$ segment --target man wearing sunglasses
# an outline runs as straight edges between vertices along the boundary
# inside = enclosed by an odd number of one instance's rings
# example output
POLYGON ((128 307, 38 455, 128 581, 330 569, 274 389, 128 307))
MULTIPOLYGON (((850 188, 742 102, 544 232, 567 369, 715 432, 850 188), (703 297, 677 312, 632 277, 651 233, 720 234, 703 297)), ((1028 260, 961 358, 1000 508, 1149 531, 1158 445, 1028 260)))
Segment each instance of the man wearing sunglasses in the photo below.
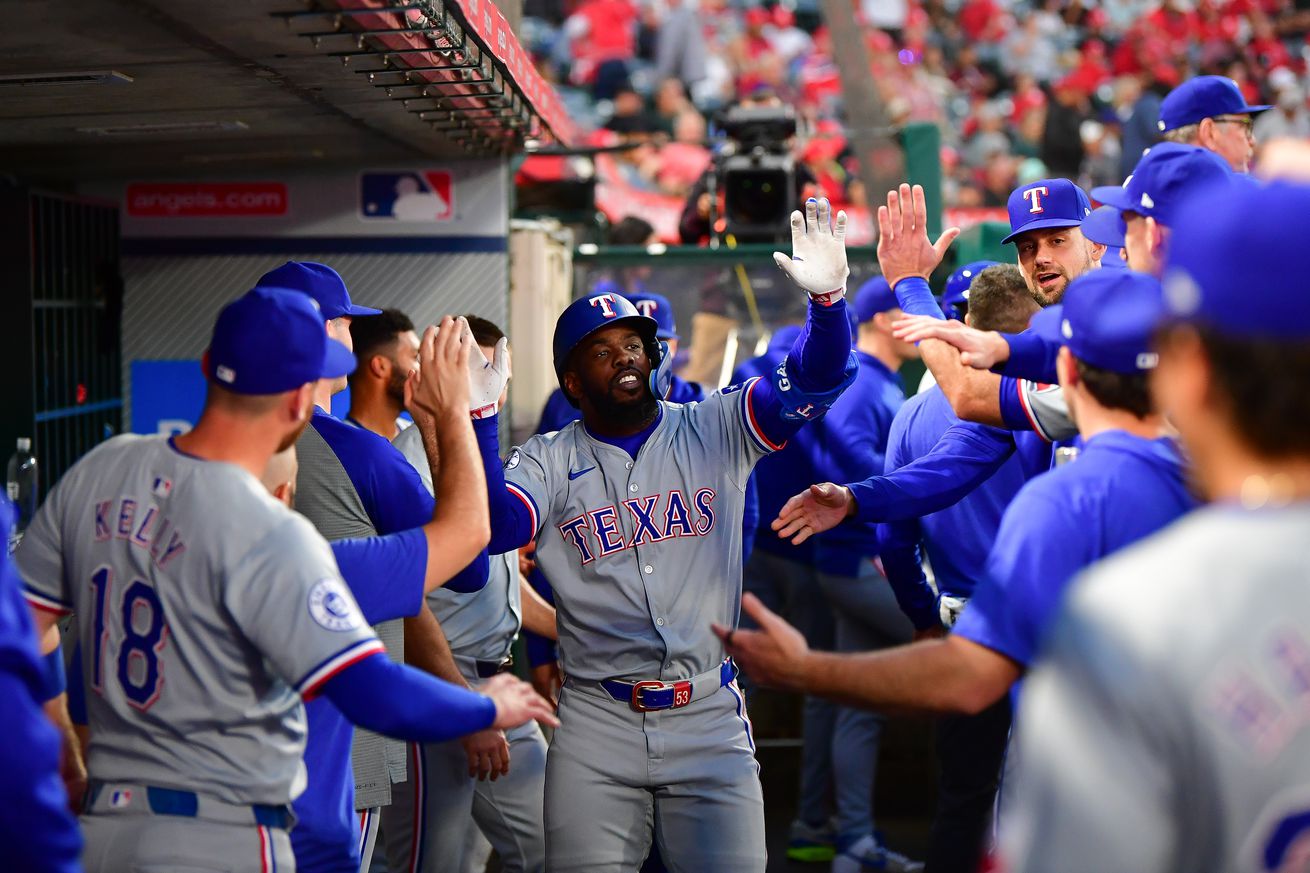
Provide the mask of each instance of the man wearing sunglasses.
POLYGON ((1249 106, 1233 79, 1221 76, 1200 76, 1189 80, 1171 91, 1161 102, 1159 128, 1166 141, 1199 146, 1216 153, 1226 161, 1234 172, 1247 173, 1254 153, 1253 116, 1272 107, 1265 105, 1249 106))

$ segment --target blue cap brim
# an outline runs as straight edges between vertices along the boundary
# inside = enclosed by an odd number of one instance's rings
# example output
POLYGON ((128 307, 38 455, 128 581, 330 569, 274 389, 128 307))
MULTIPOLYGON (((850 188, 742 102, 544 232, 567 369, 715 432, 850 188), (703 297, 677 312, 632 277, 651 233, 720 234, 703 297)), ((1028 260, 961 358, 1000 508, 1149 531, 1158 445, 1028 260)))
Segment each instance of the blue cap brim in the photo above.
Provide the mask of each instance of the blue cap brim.
POLYGON ((657 331, 656 337, 661 340, 674 339, 680 339, 679 335, 675 332, 661 329, 657 331))
POLYGON ((329 338, 326 346, 324 361, 320 378, 337 378, 350 375, 356 368, 356 357, 342 342, 329 338))
POLYGON ((1097 208, 1082 223, 1083 234, 1091 241, 1115 248, 1122 247, 1125 243, 1126 228, 1121 211, 1116 207, 1108 205, 1097 208))
POLYGON ((1136 205, 1130 198, 1126 190, 1120 186, 1106 186, 1093 189, 1090 194, 1092 200, 1106 206, 1111 206, 1119 210, 1133 210, 1136 205))
POLYGON ((1067 218, 1053 218, 1051 219, 1041 219, 1030 222, 1002 239, 1001 244, 1009 243, 1019 236, 1033 230, 1066 227, 1077 227, 1081 226, 1081 221, 1067 218))
POLYGON ((352 317, 376 315, 383 313, 381 309, 360 306, 352 303, 344 315, 352 317))
POLYGON ((1236 114, 1243 114, 1241 113, 1252 114, 1266 111, 1275 107, 1272 105, 1256 105, 1254 106, 1246 106, 1242 112, 1236 114))

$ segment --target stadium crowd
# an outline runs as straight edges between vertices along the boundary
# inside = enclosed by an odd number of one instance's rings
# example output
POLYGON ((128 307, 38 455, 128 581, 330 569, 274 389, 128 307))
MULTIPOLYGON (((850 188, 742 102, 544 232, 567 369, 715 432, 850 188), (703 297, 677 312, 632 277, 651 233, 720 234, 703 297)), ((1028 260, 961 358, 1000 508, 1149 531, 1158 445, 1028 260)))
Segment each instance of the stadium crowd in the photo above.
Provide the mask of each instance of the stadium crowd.
MULTIPOLYGON (((1087 187, 1114 183, 1125 175, 1145 147, 1158 140, 1159 103, 1165 93, 1193 75, 1217 74, 1234 78, 1250 104, 1274 104, 1255 129, 1258 143, 1280 135, 1310 135, 1306 85, 1310 5, 1292 0, 1118 0, 1112 2, 963 0, 861 0, 856 11, 872 58, 872 74, 893 123, 930 122, 941 128, 946 207, 1002 207, 1013 186, 1050 175, 1070 178, 1087 187)), ((839 74, 816 1, 749 6, 721 0, 531 0, 525 5, 524 40, 598 144, 637 141, 641 145, 598 170, 641 192, 684 198, 710 160, 707 137, 716 110, 765 91, 793 106, 803 122, 795 153, 836 206, 868 206, 846 139, 839 74)))

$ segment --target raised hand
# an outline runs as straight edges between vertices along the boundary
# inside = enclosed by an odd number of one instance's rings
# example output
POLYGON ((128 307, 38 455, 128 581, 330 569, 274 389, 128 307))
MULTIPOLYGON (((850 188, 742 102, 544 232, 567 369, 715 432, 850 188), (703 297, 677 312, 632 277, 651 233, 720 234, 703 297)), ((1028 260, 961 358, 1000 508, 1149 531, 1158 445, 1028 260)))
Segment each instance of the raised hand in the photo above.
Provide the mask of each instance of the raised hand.
POLYGON ((510 369, 507 350, 508 338, 501 338, 494 348, 492 361, 487 361, 485 355, 474 342, 469 372, 470 416, 479 419, 495 415, 499 408, 499 402, 510 376, 510 369))
POLYGON ((792 248, 791 258, 781 252, 774 252, 774 261, 793 282, 803 289, 817 302, 826 306, 843 297, 849 272, 845 244, 847 218, 844 211, 839 211, 833 221, 830 202, 825 198, 806 200, 804 216, 798 209, 791 214, 792 248))
POLYGON ((917 276, 926 280, 941 261, 950 245, 960 233, 960 228, 947 228, 934 244, 927 235, 927 206, 922 186, 901 184, 898 190, 887 192, 887 205, 878 207, 877 214, 879 233, 877 253, 882 273, 893 288, 900 279, 917 276))
POLYGON ((513 728, 532 720, 551 727, 558 727, 560 723, 554 714, 554 705, 536 692, 530 685, 507 673, 503 673, 491 678, 479 691, 492 699, 496 707, 496 717, 492 727, 501 730, 513 728))
POLYGON ((778 516, 771 524, 771 528, 783 539, 791 538, 793 543, 799 545, 814 535, 834 528, 854 511, 854 500, 849 490, 842 486, 829 482, 812 485, 805 491, 790 498, 781 509, 778 516))
POLYGON ((411 413, 433 421, 456 415, 467 416, 469 408, 469 350, 474 348, 471 335, 465 336, 466 322, 446 316, 438 326, 430 326, 424 332, 418 352, 419 371, 411 387, 411 413))
POLYGON ((962 364, 978 369, 989 369, 1009 358, 1010 349, 1006 340, 995 331, 982 331, 969 327, 958 321, 938 319, 926 316, 906 316, 893 323, 893 335, 900 340, 915 343, 931 339, 941 340, 960 351, 962 364))

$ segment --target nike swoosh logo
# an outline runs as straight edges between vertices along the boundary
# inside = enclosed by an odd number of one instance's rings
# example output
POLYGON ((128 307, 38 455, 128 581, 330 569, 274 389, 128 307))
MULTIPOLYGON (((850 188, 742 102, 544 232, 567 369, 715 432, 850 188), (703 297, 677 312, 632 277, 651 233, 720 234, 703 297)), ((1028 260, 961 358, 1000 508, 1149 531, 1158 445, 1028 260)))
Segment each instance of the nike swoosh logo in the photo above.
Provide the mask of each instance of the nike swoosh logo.
POLYGON ((578 471, 570 471, 568 474, 568 480, 574 480, 587 473, 595 469, 595 465, 578 471))

